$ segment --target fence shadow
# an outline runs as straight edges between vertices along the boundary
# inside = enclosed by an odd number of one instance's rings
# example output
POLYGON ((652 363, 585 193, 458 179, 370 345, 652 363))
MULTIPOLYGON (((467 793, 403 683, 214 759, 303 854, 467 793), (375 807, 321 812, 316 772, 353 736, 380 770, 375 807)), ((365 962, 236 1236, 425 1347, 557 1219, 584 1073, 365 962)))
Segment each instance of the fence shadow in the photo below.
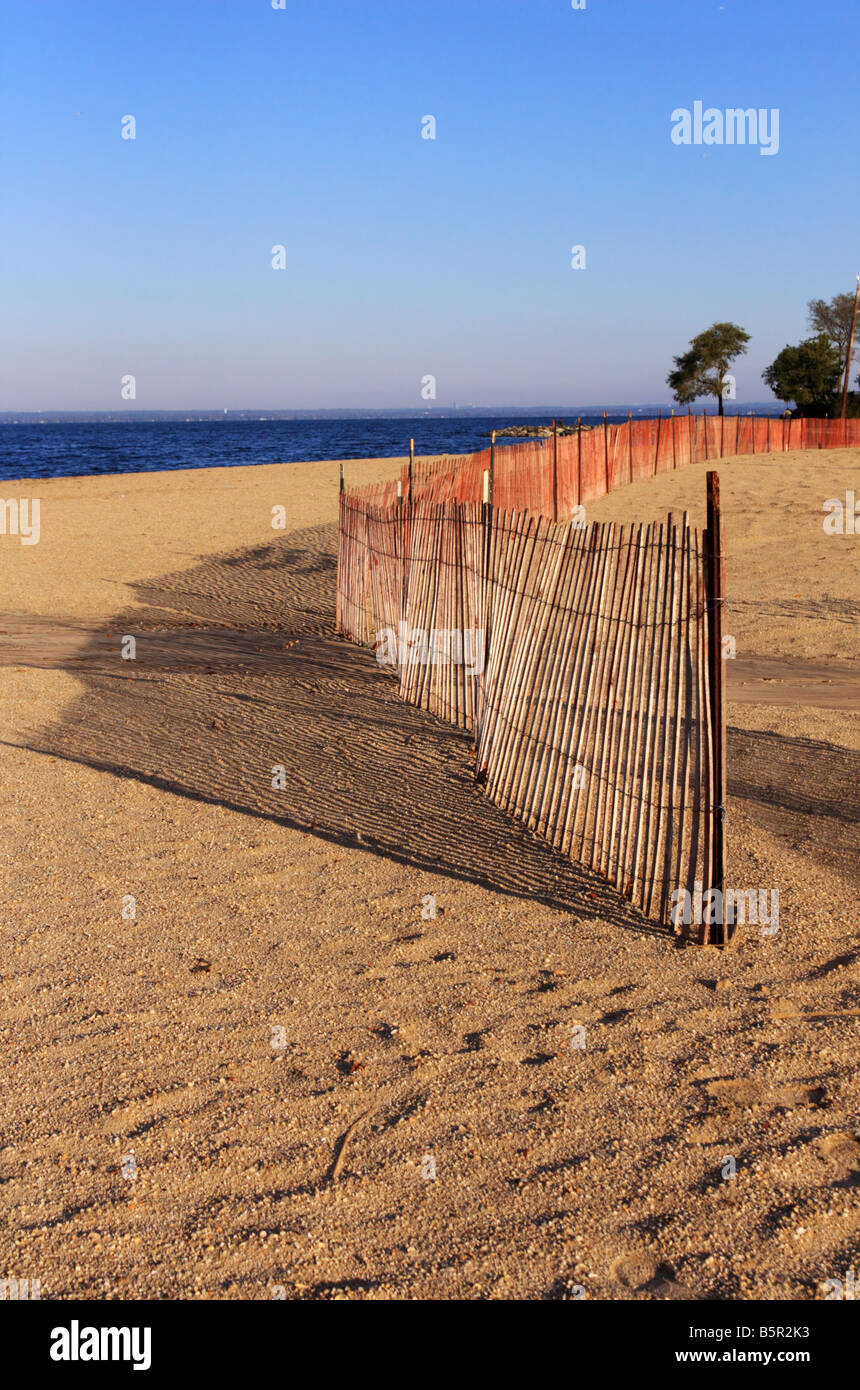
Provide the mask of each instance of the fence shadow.
POLYGON ((30 749, 152 784, 173 793, 308 831, 321 838, 569 912, 578 918, 601 918, 619 927, 668 938, 669 930, 647 920, 602 879, 558 855, 487 801, 473 782, 470 736, 403 702, 370 653, 349 644, 334 633, 336 526, 312 528, 240 553, 209 558, 199 566, 135 585, 136 604, 101 629, 8 615, 0 664, 51 666, 72 671, 84 687, 59 718, 26 741, 30 749), (136 659, 124 661, 120 646, 125 635, 136 637, 136 659), (271 786, 275 767, 284 768, 283 790, 271 786))
POLYGON ((728 731, 728 794, 743 801, 759 823, 790 841, 795 848, 814 851, 816 858, 855 884, 860 880, 860 752, 820 740, 731 727, 728 731))

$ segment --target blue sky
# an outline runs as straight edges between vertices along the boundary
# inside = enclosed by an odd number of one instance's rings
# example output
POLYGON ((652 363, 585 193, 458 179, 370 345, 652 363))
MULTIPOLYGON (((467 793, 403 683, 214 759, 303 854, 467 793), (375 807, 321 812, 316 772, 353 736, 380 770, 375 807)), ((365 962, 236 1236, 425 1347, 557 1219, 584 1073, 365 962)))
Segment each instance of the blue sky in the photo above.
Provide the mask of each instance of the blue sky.
POLYGON ((852 0, 591 0, 580 11, 567 0, 289 0, 277 11, 268 0, 2 0, 0 7, 0 295, 0 410, 118 409, 123 375, 135 375, 136 398, 128 408, 425 406, 421 379, 435 376, 438 405, 669 401, 664 376, 692 336, 719 318, 739 321, 754 338, 737 371, 739 401, 768 398, 759 374, 782 346, 806 336, 806 300, 853 289, 860 262, 856 79, 860 9, 852 0), (779 109, 779 151, 770 157, 752 145, 677 146, 670 139, 672 111, 704 106, 779 109), (571 269, 572 245, 586 246, 586 269, 571 269), (420 138, 425 115, 436 117, 436 140, 420 138), (136 117, 136 139, 120 138, 125 115, 136 117), (274 245, 285 246, 286 270, 271 268, 274 245))

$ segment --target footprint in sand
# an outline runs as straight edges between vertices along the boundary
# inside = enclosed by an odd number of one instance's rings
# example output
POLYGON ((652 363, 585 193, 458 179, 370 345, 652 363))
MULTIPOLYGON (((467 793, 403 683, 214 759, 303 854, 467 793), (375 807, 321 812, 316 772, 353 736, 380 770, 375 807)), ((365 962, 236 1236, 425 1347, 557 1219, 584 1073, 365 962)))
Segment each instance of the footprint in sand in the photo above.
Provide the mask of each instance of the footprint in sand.
POLYGON ((697 1296, 694 1291, 676 1281, 669 1270, 650 1255, 640 1252, 636 1252, 617 1257, 610 1267, 610 1275, 614 1280, 632 1291, 645 1293, 650 1297, 660 1300, 696 1300, 697 1296))
POLYGON ((821 1137, 818 1143, 819 1152, 836 1176, 841 1179, 855 1179, 860 1181, 860 1144, 853 1134, 846 1132, 834 1132, 821 1137))
POLYGON ((644 1253, 630 1253, 616 1258, 610 1267, 610 1275, 615 1281, 632 1290, 642 1289, 656 1279, 659 1268, 657 1260, 644 1253))
POLYGON ((710 1098, 716 1101, 721 1108, 736 1107, 750 1107, 764 1103, 765 1098, 758 1082, 744 1078, 712 1081, 705 1089, 710 1098))
POLYGON ((747 1077, 712 1081, 706 1088, 707 1094, 723 1109, 735 1107, 748 1108, 765 1104, 786 1109, 794 1109, 801 1106, 821 1106, 827 1098, 825 1088, 819 1085, 803 1083, 788 1083, 775 1088, 769 1088, 747 1077))

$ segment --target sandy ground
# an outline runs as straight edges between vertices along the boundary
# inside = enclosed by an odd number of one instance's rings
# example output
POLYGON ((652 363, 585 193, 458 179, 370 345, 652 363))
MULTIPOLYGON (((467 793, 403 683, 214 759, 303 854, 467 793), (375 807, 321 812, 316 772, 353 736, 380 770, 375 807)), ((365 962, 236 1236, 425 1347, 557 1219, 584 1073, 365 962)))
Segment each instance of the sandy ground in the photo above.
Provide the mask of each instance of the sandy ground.
MULTIPOLYGON (((727 459, 720 466, 728 539, 729 623, 739 654, 729 670, 730 883, 780 891, 780 933, 747 927, 730 953, 674 945, 593 878, 556 857, 482 799, 469 777, 468 739, 400 702, 370 656, 333 636, 337 464, 286 465, 1 485, 0 493, 42 498, 40 544, 0 536, 0 794, 4 839, 0 893, 4 1082, 0 1096, 0 1277, 40 1279, 42 1298, 574 1298, 821 1299, 823 1281, 860 1268, 858 852, 860 848, 860 536, 825 536, 821 503, 860 485, 860 452, 727 459), (287 532, 271 528, 275 505, 287 507, 287 532), (136 661, 120 656, 125 634, 136 636, 136 661), (272 789, 273 766, 285 767, 285 789, 272 789)), ((645 519, 684 509, 704 520, 704 466, 620 491, 589 510, 593 519, 645 519)), ((353 479, 390 476, 390 461, 349 465, 353 479)))

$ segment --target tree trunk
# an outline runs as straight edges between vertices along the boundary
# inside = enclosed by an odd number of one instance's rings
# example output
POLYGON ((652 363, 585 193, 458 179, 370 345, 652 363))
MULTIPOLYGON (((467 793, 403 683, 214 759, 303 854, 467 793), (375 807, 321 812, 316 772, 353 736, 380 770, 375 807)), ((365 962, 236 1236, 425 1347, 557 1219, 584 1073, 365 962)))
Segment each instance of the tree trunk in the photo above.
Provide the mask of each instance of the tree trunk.
POLYGON ((724 414, 724 404, 723 400, 722 383, 721 388, 718 394, 718 413, 721 418, 724 414))

